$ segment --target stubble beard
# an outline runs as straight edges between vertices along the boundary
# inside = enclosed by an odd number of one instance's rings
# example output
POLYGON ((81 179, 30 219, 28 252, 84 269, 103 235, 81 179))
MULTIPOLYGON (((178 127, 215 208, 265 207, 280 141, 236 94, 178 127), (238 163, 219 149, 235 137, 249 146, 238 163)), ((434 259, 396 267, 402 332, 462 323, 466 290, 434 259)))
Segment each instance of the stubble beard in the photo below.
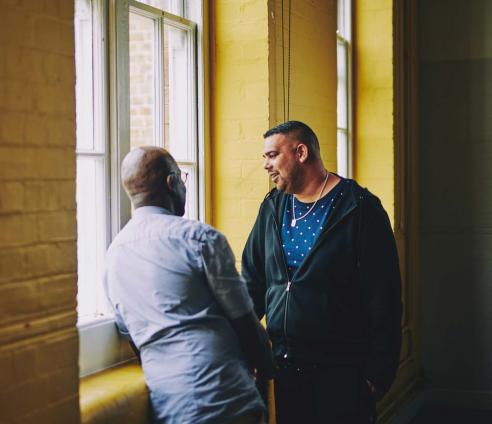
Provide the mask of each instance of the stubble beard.
POLYGON ((294 194, 298 193, 301 185, 301 174, 299 169, 294 168, 290 173, 288 179, 280 178, 278 183, 276 184, 276 188, 281 191, 288 194, 294 194))

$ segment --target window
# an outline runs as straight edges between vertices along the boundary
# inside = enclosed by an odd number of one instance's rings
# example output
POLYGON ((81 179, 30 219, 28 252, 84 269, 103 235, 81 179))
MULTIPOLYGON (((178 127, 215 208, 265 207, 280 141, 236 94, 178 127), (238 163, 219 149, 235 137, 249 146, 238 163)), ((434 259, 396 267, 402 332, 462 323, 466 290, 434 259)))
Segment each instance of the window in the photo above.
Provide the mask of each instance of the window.
MULTIPOLYGON (((153 7, 153 5, 172 6, 176 9, 182 11, 183 7, 179 7, 179 2, 152 1, 148 0, 143 3, 130 2, 128 34, 130 125, 130 148, 145 145, 154 145, 163 146, 172 153, 181 169, 188 173, 186 218, 198 219, 198 198, 197 181, 198 173, 196 99, 195 56, 194 36, 195 25, 177 16, 169 14, 153 7)), ((126 54, 126 46, 122 46, 122 51, 126 54)))
POLYGON ((108 219, 109 204, 107 193, 110 187, 108 168, 109 164, 109 149, 107 133, 107 91, 104 83, 106 74, 105 59, 107 54, 104 39, 104 28, 102 3, 85 0, 77 0, 75 6, 76 86, 76 142, 77 172, 76 183, 78 239, 77 243, 78 263, 78 314, 81 319, 98 315, 103 309, 103 299, 99 281, 102 271, 104 255, 110 239, 110 229, 108 219))
POLYGON ((171 152, 184 172, 188 172, 186 218, 203 219, 203 148, 202 144, 203 109, 200 100, 203 94, 201 56, 197 48, 200 38, 202 9, 201 2, 194 0, 145 0, 141 2, 130 0, 75 0, 75 22, 77 157, 78 309, 80 336, 81 373, 85 374, 121 360, 121 348, 108 348, 108 344, 117 343, 112 317, 106 304, 101 282, 105 252, 112 239, 130 218, 131 210, 130 203, 120 183, 120 163, 130 149, 143 145, 163 146, 171 152), (106 357, 111 350, 110 358, 102 360, 103 364, 93 362, 94 357, 106 357), (196 22, 189 21, 185 16, 192 17, 196 22))
POLYGON ((341 176, 348 177, 352 177, 352 143, 351 122, 352 100, 351 73, 352 69, 351 52, 351 0, 337 0, 337 78, 338 82, 337 87, 337 156, 338 172, 341 176))

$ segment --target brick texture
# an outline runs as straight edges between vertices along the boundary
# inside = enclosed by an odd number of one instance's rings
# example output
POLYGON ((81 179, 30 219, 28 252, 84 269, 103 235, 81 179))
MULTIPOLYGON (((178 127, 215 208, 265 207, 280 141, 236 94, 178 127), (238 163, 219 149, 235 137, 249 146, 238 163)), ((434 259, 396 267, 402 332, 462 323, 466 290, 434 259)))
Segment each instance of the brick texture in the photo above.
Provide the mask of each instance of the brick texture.
POLYGON ((211 62, 213 79, 211 90, 213 94, 212 154, 213 204, 212 223, 226 234, 238 260, 247 236, 255 219, 259 204, 268 190, 269 185, 267 176, 262 169, 261 155, 263 150, 261 135, 269 126, 268 5, 267 0, 255 0, 246 2, 236 2, 220 1, 214 2, 212 9, 214 36, 213 58, 211 62))
POLYGON ((28 0, 18 1, 0 0, 0 130, 0 382, 0 423, 79 423, 78 398, 78 335, 75 327, 76 277, 75 152, 75 97, 73 9, 75 2, 58 0, 28 0), (66 320, 67 311, 72 311, 73 319, 66 320))

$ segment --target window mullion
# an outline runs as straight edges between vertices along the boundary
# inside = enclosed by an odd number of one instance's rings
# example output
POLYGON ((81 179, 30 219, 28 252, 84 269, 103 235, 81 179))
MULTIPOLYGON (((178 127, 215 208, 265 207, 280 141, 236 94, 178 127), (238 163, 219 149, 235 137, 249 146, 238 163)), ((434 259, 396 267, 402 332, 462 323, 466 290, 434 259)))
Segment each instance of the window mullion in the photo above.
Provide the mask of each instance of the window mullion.
POLYGON ((340 115, 337 118, 337 135, 338 144, 337 148, 338 154, 339 172, 350 178, 353 174, 353 162, 352 157, 353 153, 351 127, 352 127, 352 94, 351 43, 351 0, 338 0, 337 19, 337 57, 339 61, 343 59, 343 63, 338 62, 338 93, 339 97, 337 110, 340 115))
POLYGON ((160 18, 155 20, 156 29, 155 32, 155 66, 154 70, 155 74, 155 96, 154 94, 155 102, 155 114, 154 118, 155 126, 155 140, 157 146, 164 147, 165 140, 164 139, 164 116, 165 112, 164 95, 164 60, 163 56, 164 42, 164 24, 162 18, 160 18))
POLYGON ((189 104, 190 115, 192 118, 190 121, 189 133, 192 138, 191 142, 193 146, 193 161, 197 164, 198 156, 198 151, 197 128, 198 124, 197 119, 197 101, 196 74, 197 76, 195 63, 196 55, 196 46, 195 42, 196 38, 195 34, 196 30, 196 25, 193 25, 188 32, 188 59, 190 66, 188 67, 189 71, 189 78, 188 80, 190 85, 189 90, 190 95, 189 104))
POLYGON ((130 149, 130 114, 129 71, 129 5, 128 0, 112 0, 113 5, 110 16, 110 69, 111 99, 110 113, 111 153, 111 231, 113 239, 130 217, 130 202, 119 182, 120 165, 125 155, 130 149))

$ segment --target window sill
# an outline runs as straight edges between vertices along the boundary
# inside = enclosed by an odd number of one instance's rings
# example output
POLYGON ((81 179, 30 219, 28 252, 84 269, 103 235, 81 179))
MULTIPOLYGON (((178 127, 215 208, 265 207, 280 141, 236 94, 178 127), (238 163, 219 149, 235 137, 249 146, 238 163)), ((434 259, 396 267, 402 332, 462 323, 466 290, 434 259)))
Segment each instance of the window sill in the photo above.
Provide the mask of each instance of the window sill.
POLYGON ((83 377, 128 361, 134 358, 134 354, 126 340, 121 339, 116 328, 114 318, 106 316, 78 323, 79 337, 79 362, 80 376, 83 377))
POLYGON ((80 389, 81 424, 109 424, 113 423, 124 424, 145 424, 150 423, 149 397, 141 368, 136 362, 118 366, 81 379, 80 389))

